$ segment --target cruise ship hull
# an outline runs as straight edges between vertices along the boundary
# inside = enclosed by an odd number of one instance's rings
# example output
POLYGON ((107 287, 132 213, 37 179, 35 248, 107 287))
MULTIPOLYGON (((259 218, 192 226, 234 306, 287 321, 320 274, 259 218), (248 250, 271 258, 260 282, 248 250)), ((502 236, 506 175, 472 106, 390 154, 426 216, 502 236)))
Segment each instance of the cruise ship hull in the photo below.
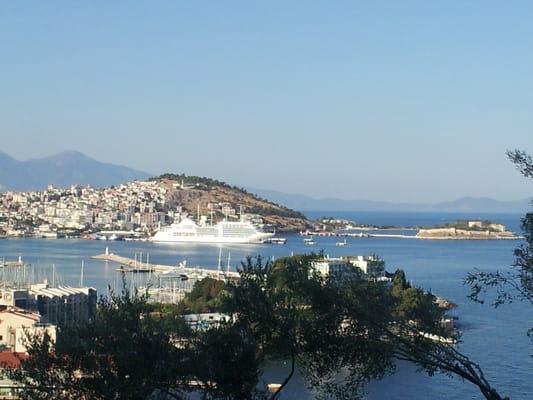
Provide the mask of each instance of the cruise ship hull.
POLYGON ((157 232, 151 240, 155 242, 171 242, 194 243, 244 243, 263 243, 268 239, 273 236, 273 233, 265 232, 259 229, 254 225, 249 222, 238 221, 238 222, 222 221, 214 225, 199 224, 188 218, 182 218, 180 222, 173 223, 157 232))
POLYGON ((248 237, 229 237, 207 236, 176 236, 158 233, 150 240, 154 242, 179 243, 215 243, 238 244, 261 244, 266 242, 269 238, 273 236, 273 233, 263 233, 248 237))

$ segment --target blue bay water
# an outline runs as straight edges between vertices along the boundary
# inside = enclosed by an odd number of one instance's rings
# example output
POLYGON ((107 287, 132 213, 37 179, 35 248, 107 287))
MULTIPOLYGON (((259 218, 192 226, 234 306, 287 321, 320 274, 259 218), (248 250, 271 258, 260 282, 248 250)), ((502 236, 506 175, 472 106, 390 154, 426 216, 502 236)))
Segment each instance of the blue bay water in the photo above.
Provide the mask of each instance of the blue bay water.
MULTIPOLYGON (((390 238, 348 238, 348 247, 335 247, 336 238, 315 238, 316 246, 305 246, 300 236, 289 234, 286 246, 266 245, 229 246, 178 244, 170 245, 145 242, 109 242, 74 240, 9 239, 0 241, 0 257, 12 260, 21 255, 25 261, 33 265, 31 275, 50 274, 54 263, 57 277, 65 284, 77 285, 79 281, 81 260, 85 262, 84 284, 92 285, 102 294, 106 293, 108 284, 114 285, 121 280, 116 265, 91 259, 91 256, 104 252, 106 246, 113 252, 133 258, 135 252, 149 253, 151 262, 174 265, 185 259, 191 265, 216 268, 220 248, 225 261, 230 252, 232 269, 246 256, 278 257, 295 253, 323 250, 332 256, 377 253, 386 260, 388 270, 403 268, 411 281, 458 304, 455 312, 463 337, 460 349, 481 365, 488 378, 500 392, 512 399, 533 399, 533 369, 532 346, 525 333, 533 324, 533 309, 525 303, 515 303, 503 306, 495 310, 486 305, 475 304, 467 299, 468 289, 462 284, 466 274, 476 268, 492 271, 498 269, 507 270, 513 261, 513 251, 519 241, 437 241, 390 238)), ((367 400, 390 399, 479 399, 483 398, 471 384, 443 376, 428 377, 408 364, 399 364, 397 374, 369 384, 367 400)), ((481 218, 503 223, 515 232, 519 230, 519 215, 487 215, 428 213, 345 213, 317 212, 308 214, 312 217, 327 215, 351 219, 367 224, 412 226, 438 224, 460 218, 481 218)), ((302 377, 298 376, 287 388, 286 399, 299 399, 314 398, 306 388, 302 377)), ((269 380, 279 380, 284 371, 283 364, 266 370, 269 380)))

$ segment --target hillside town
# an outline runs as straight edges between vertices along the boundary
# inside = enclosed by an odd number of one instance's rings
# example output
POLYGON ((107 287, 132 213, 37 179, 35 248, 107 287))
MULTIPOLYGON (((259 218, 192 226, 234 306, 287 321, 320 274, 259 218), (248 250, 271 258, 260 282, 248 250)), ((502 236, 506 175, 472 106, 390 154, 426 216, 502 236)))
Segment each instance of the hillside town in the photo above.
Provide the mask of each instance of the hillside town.
POLYGON ((166 196, 166 189, 155 182, 136 181, 118 186, 101 189, 94 188, 89 186, 85 187, 73 186, 67 189, 63 189, 50 186, 43 192, 10 192, 0 193, 0 228, 4 235, 17 237, 32 236, 39 237, 78 236, 83 233, 107 229, 132 230, 137 229, 141 231, 154 229, 159 222, 165 222, 169 214, 163 212, 166 196))
POLYGON ((0 237, 33 237, 44 238, 77 237, 94 238, 94 234, 103 231, 116 231, 127 232, 134 237, 145 237, 151 235, 162 226, 172 223, 179 213, 188 212, 196 216, 196 209, 211 218, 235 220, 241 217, 242 212, 247 213, 247 218, 259 220, 263 217, 271 218, 276 227, 283 229, 285 216, 276 215, 276 207, 267 202, 241 193, 236 196, 232 190, 224 188, 218 191, 206 187, 168 180, 151 180, 149 181, 136 181, 106 188, 72 186, 66 189, 49 186, 45 191, 27 192, 0 192, 0 237))

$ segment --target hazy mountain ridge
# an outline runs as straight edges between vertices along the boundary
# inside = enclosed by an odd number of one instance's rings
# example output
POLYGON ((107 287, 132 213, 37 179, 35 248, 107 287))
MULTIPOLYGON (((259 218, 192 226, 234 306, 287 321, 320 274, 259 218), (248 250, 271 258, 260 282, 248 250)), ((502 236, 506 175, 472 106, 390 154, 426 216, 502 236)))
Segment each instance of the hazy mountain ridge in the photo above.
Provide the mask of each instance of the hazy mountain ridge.
MULTIPOLYGON (((90 185, 96 187, 104 187, 128 182, 134 180, 141 180, 148 179, 151 175, 147 173, 119 165, 97 161, 77 151, 66 151, 55 155, 47 157, 22 161, 17 160, 7 154, 0 152, 0 191, 12 190, 21 191, 41 190, 50 184, 60 187, 67 187, 74 184, 81 185, 90 185)), ((501 201, 485 197, 464 197, 451 201, 432 204, 399 203, 358 199, 318 198, 300 194, 291 194, 278 191, 253 188, 247 188, 248 191, 270 201, 298 211, 384 211, 439 212, 477 212, 522 213, 530 209, 531 199, 524 199, 513 201, 501 201)))
POLYGON ((250 192, 255 193, 272 201, 283 204, 287 207, 301 211, 381 211, 414 212, 474 212, 497 213, 523 213, 530 209, 531 203, 531 199, 524 199, 513 201, 501 201, 485 197, 463 197, 452 201, 442 202, 431 204, 423 203, 419 204, 411 203, 400 203, 357 199, 317 198, 300 194, 290 194, 278 191, 253 188, 247 188, 250 192))
POLYGON ((36 159, 31 159, 24 161, 19 161, 4 153, 0 153, 0 190, 26 191, 41 190, 50 184, 60 187, 67 187, 74 184, 81 185, 88 185, 99 187, 114 185, 137 179, 147 179, 151 174, 118 165, 97 161, 77 151, 67 151, 52 156, 36 159))

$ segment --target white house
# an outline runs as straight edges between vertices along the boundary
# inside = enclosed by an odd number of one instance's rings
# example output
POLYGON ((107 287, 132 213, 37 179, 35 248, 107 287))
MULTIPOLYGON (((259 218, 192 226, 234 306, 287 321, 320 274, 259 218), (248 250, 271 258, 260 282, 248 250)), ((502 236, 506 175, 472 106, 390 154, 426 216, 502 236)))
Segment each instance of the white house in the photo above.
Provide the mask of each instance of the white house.
POLYGON ((385 264, 383 260, 373 256, 352 256, 333 258, 328 256, 318 260, 312 261, 311 266, 316 272, 324 276, 332 276, 338 279, 342 279, 360 274, 367 278, 379 279, 385 277, 385 264))
POLYGON ((0 345, 10 349, 10 350, 19 353, 26 353, 25 338, 26 333, 31 334, 48 332, 48 333, 54 341, 56 337, 56 328, 52 325, 45 325, 41 324, 41 317, 39 314, 16 307, 7 307, 0 311, 0 345))

